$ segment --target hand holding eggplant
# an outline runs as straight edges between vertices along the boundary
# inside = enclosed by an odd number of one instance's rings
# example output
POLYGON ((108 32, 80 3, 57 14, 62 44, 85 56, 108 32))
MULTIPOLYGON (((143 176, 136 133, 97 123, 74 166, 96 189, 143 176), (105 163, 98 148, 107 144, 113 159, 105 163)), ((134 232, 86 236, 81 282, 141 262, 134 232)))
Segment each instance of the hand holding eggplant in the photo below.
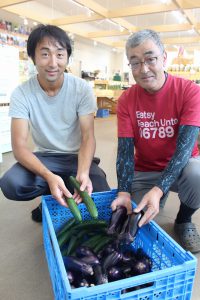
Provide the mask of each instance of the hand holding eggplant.
POLYGON ((125 206, 127 210, 127 212, 128 214, 132 212, 132 208, 131 197, 130 193, 126 192, 119 192, 117 198, 112 202, 111 207, 113 211, 115 211, 118 205, 119 206, 125 206))
POLYGON ((159 212, 159 206, 160 200, 163 195, 163 193, 160 188, 159 188, 155 186, 147 193, 146 193, 141 201, 138 205, 136 209, 134 209, 134 212, 137 213, 144 209, 146 206, 147 208, 145 212, 138 225, 140 227, 150 222, 159 212))

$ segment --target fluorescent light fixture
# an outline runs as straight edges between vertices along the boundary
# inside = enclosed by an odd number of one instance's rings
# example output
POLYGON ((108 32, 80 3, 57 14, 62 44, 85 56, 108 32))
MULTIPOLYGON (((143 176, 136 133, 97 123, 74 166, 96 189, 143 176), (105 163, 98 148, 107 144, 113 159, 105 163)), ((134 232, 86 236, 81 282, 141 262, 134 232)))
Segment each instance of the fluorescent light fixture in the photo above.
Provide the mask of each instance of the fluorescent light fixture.
POLYGON ((68 33, 69 38, 72 40, 74 40, 74 34, 72 33, 68 33))
POLYGON ((76 2, 73 0, 67 0, 78 6, 81 8, 84 8, 85 6, 76 2))
POLYGON ((179 11, 172 11, 172 13, 175 17, 179 23, 184 23, 186 20, 185 16, 179 11))
POLYGON ((120 25, 119 26, 119 31, 122 32, 124 31, 124 27, 120 25))
POLYGON ((189 34, 194 34, 195 32, 194 28, 193 28, 189 30, 188 31, 189 34))
POLYGON ((109 19, 105 19, 106 21, 113 25, 118 26, 118 24, 117 24, 113 21, 109 19))
POLYGON ((93 11, 89 8, 85 7, 87 16, 90 17, 93 13, 93 11))
POLYGON ((169 5, 171 2, 171 0, 160 0, 161 2, 161 3, 169 5))
POLYGON ((28 21, 27 18, 24 18, 24 25, 28 25, 28 21))

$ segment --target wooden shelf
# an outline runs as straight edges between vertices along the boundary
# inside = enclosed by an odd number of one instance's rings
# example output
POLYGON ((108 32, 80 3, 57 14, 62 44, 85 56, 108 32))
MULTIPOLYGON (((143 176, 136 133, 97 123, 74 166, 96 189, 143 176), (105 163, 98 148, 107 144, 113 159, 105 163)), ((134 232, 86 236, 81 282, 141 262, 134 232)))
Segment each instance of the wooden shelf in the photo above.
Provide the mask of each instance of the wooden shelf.
POLYGON ((176 76, 185 78, 191 80, 200 80, 200 72, 195 72, 197 71, 192 72, 182 71, 168 71, 168 73, 176 76))

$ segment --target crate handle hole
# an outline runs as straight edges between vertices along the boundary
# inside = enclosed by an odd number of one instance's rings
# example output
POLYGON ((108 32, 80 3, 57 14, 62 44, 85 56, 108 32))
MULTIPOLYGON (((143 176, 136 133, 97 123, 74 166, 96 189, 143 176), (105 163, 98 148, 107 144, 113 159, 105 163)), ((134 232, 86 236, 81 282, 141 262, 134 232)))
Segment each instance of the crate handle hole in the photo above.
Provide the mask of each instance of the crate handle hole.
POLYGON ((121 294, 126 294, 134 291, 139 290, 146 288, 147 288, 154 285, 154 282, 149 282, 151 283, 147 283, 132 287, 128 288, 125 289, 121 291, 121 294))

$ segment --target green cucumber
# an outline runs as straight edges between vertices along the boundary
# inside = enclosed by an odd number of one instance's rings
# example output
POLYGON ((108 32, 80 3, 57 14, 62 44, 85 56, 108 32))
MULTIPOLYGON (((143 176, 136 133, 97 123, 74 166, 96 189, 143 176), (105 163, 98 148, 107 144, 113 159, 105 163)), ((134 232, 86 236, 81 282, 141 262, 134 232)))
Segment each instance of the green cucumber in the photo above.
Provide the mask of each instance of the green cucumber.
POLYGON ((97 219, 95 220, 85 220, 80 223, 76 224, 73 228, 73 230, 78 231, 86 229, 90 230, 90 229, 94 231, 94 230, 98 230, 100 228, 106 228, 108 224, 107 223, 105 220, 101 220, 97 219))
POLYGON ((80 222, 82 221, 82 217, 79 209, 74 199, 72 197, 70 198, 65 198, 65 200, 71 212, 76 220, 76 221, 80 222))
POLYGON ((87 230, 85 230, 80 232, 79 233, 79 234, 71 236, 71 237, 68 244, 66 248, 61 251, 62 255, 65 256, 71 255, 73 251, 75 251, 76 248, 81 244, 87 233, 87 230))
POLYGON ((62 245, 63 246, 70 240, 71 236, 76 235, 86 230, 89 232, 97 230, 104 229, 107 227, 107 222, 103 220, 84 220, 83 222, 77 223, 62 234, 58 239, 58 243, 61 249, 62 245))
POLYGON ((96 246, 95 244, 95 247, 93 249, 95 253, 97 253, 102 249, 109 243, 113 240, 113 237, 109 236, 106 236, 102 237, 102 238, 96 246))
POLYGON ((72 232, 72 230, 69 230, 65 232, 58 238, 58 243, 60 248, 62 248, 69 240, 71 236, 72 232))
POLYGON ((77 191, 81 197, 89 212, 92 218, 97 219, 98 217, 98 211, 94 202, 91 197, 90 197, 86 191, 81 191, 80 188, 80 184, 76 179, 75 177, 71 176, 69 178, 70 182, 72 185, 77 191))
POLYGON ((82 245, 86 246, 92 249, 98 244, 101 239, 102 239, 103 235, 102 233, 97 233, 99 234, 96 234, 92 236, 82 243, 82 245))
POLYGON ((56 234, 58 239, 64 234, 62 233, 64 233, 74 226, 76 223, 76 222, 75 218, 70 218, 63 226, 56 234))

